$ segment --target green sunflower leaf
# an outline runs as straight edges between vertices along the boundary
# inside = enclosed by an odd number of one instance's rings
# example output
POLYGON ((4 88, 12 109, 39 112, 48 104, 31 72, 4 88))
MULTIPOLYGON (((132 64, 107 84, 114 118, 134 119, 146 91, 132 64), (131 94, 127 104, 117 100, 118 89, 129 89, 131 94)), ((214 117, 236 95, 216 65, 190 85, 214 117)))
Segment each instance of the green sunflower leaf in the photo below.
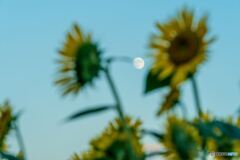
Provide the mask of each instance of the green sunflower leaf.
POLYGON ((161 80, 158 78, 158 74, 154 74, 150 71, 149 71, 146 78, 146 84, 144 93, 146 94, 154 90, 159 89, 161 88, 169 85, 171 80, 171 76, 170 76, 166 78, 161 80))
POLYGON ((102 106, 92 107, 89 109, 78 111, 75 113, 66 118, 65 122, 66 120, 66 122, 78 119, 88 115, 90 115, 102 112, 112 109, 113 109, 116 107, 112 105, 104 105, 102 106))
POLYGON ((240 139, 240 128, 231 124, 217 120, 215 120, 211 122, 199 122, 196 124, 195 125, 198 129, 199 130, 201 135, 205 138, 211 137, 214 138, 218 138, 218 136, 214 133, 214 129, 217 128, 221 131, 222 135, 233 139, 240 139))
POLYGON ((233 125, 225 122, 219 121, 215 120, 217 121, 213 121, 212 124, 213 125, 218 127, 223 133, 225 135, 228 137, 230 137, 234 139, 240 139, 240 128, 233 125))
POLYGON ((152 136, 153 137, 159 140, 163 140, 164 135, 156 131, 144 129, 142 131, 143 134, 152 136))
POLYGON ((210 137, 215 138, 215 135, 213 131, 213 127, 210 126, 208 122, 200 122, 202 121, 195 123, 194 126, 198 129, 201 136, 206 139, 210 137))

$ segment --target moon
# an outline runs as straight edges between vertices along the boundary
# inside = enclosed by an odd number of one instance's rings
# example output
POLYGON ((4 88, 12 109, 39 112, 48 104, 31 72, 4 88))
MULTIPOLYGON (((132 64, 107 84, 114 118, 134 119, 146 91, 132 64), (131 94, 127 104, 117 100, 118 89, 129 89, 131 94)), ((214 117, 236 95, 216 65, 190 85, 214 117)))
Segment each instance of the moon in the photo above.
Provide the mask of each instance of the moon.
POLYGON ((140 69, 139 70, 144 68, 145 64, 144 59, 140 57, 137 57, 133 59, 133 64, 136 69, 140 69))

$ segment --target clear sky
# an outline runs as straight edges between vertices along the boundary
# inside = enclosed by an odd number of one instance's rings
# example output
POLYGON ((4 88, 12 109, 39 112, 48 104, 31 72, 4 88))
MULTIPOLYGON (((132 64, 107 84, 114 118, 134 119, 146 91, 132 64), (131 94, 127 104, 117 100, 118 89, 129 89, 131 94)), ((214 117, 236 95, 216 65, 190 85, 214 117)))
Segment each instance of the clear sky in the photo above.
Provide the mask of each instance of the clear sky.
MULTIPOLYGON (((53 81, 56 76, 56 65, 57 51, 61 46, 74 21, 78 23, 87 31, 92 32, 95 38, 105 50, 105 56, 116 55, 121 55, 133 57, 146 55, 149 51, 147 45, 150 34, 156 31, 154 25, 156 21, 163 21, 175 14, 177 10, 185 6, 194 8, 198 16, 209 12, 210 18, 211 35, 217 35, 218 39, 212 46, 208 61, 201 69, 197 77, 200 89, 202 102, 205 110, 209 110, 220 116, 235 113, 240 103, 240 69, 240 55, 239 51, 240 41, 240 22, 239 18, 240 12, 240 1, 236 0, 228 1, 211 0, 213 1, 171 0, 162 1, 156 0, 141 1, 137 0, 123 0, 119 1, 107 0, 90 0, 86 1, 80 0, 43 0, 39 1, 25 0, 0 0, 0 100, 10 99, 16 111, 25 110, 20 121, 27 147, 28 157, 33 160, 66 160, 74 152, 78 152, 87 149, 87 142, 102 130, 109 120, 114 117, 116 113, 110 112, 90 117, 68 124, 60 124, 63 118, 77 110, 90 105, 113 103, 113 99, 103 76, 96 83, 95 88, 88 88, 77 97, 62 98, 57 87, 53 85, 53 81)), ((161 130, 162 120, 154 116, 162 97, 167 91, 155 92, 147 96, 143 96, 144 77, 148 68, 138 71, 128 64, 118 63, 112 69, 113 75, 123 100, 126 112, 135 117, 140 117, 144 122, 144 126, 161 130)), ((190 116, 195 114, 190 86, 187 82, 184 88, 183 101, 188 106, 190 116)))

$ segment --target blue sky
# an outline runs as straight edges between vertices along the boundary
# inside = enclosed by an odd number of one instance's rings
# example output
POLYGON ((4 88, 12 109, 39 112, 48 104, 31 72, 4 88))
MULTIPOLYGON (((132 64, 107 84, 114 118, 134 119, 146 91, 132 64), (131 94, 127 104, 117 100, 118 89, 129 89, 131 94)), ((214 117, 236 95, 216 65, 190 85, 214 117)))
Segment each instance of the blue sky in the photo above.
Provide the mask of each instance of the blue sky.
MULTIPOLYGON (((69 124, 60 123, 63 118, 79 109, 83 109, 87 106, 112 103, 113 99, 103 76, 96 83, 95 88, 88 88, 77 97, 70 97, 62 98, 58 89, 53 83, 56 73, 56 65, 57 51, 64 41, 66 33, 75 21, 86 30, 93 33, 94 37, 100 44, 105 51, 105 56, 120 55, 133 57, 145 55, 149 53, 147 46, 150 34, 156 31, 154 25, 158 21, 163 21, 175 14, 177 10, 184 6, 188 6, 195 9, 198 16, 209 12, 211 33, 219 38, 211 47, 208 61, 201 69, 197 77, 204 109, 210 111, 219 116, 226 116, 235 112, 240 104, 240 74, 239 65, 240 55, 239 51, 240 23, 239 19, 240 11, 240 1, 236 0, 220 2, 216 0, 209 1, 173 0, 164 1, 154 0, 149 1, 125 0, 117 1, 107 0, 97 1, 90 0, 86 1, 80 0, 63 1, 51 0, 34 1, 28 0, 0 0, 0 74, 1 78, 0 89, 0 100, 10 99, 16 111, 25 110, 20 122, 22 130, 25 138, 29 159, 40 160, 57 159, 62 160, 66 159, 74 152, 78 152, 87 149, 87 142, 102 130, 109 120, 114 117, 115 113, 111 112, 86 118, 69 124)), ((144 122, 144 126, 161 130, 162 119, 158 119, 154 116, 161 99, 167 91, 155 92, 147 96, 143 96, 144 77, 148 68, 138 71, 128 64, 118 63, 113 66, 112 71, 127 113, 136 117, 140 117, 144 122)), ((195 115, 190 84, 187 83, 184 87, 183 101, 187 105, 189 116, 195 115)))

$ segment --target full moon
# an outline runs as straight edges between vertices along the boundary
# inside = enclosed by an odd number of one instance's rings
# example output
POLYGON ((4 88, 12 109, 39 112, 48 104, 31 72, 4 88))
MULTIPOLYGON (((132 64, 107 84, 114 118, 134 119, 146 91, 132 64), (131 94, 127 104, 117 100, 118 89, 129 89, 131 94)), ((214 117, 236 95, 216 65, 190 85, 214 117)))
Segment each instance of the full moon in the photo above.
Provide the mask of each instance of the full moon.
POLYGON ((145 64, 144 61, 144 59, 140 57, 136 57, 135 59, 134 57, 133 64, 136 69, 143 69, 145 64))

